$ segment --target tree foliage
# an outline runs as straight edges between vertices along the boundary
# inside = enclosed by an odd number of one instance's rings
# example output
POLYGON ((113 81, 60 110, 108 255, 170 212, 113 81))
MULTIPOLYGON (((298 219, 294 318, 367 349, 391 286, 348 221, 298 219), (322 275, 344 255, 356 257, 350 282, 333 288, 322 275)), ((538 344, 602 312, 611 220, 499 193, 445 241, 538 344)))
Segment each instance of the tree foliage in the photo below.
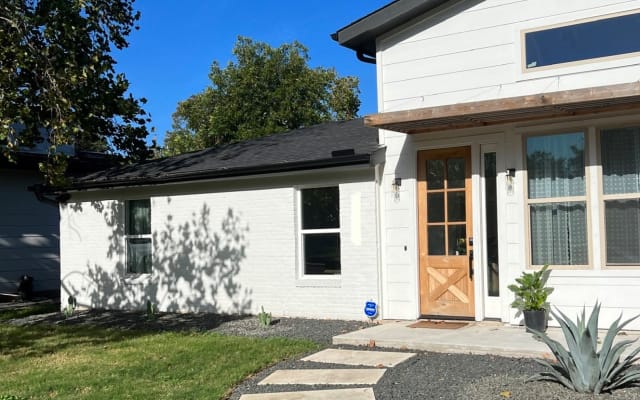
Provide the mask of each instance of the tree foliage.
POLYGON ((168 133, 165 139, 165 153, 171 155, 226 143, 254 138, 269 134, 282 132, 331 120, 344 120, 354 118, 360 105, 357 77, 339 77, 333 68, 310 68, 308 51, 301 43, 295 42, 274 48, 265 43, 239 36, 233 50, 236 61, 231 61, 223 68, 216 60, 212 64, 209 77, 212 84, 203 91, 179 103, 173 118, 173 130, 168 133))
POLYGON ((146 143, 148 117, 142 107, 145 101, 128 94, 129 83, 124 74, 116 73, 112 51, 128 47, 127 37, 139 19, 139 13, 133 10, 133 0, 2 0, 0 4, 0 141, 7 145, 1 147, 3 155, 9 157, 21 146, 31 146, 45 138, 49 149, 49 159, 41 168, 49 183, 61 182, 67 159, 60 151, 61 146, 72 145, 84 150, 109 150, 115 154, 136 159, 146 158, 150 153, 146 143))

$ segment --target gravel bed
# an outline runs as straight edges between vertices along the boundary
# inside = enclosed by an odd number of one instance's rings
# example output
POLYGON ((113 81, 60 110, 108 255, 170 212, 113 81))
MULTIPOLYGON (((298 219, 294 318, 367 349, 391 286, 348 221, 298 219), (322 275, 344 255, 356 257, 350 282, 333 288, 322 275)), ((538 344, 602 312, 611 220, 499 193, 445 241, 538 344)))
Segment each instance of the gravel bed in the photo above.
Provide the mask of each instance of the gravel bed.
MULTIPOLYGON (((373 387, 377 400, 457 399, 490 400, 494 399, 535 400, 541 399, 556 400, 574 399, 623 400, 640 399, 640 388, 636 387, 619 390, 611 394, 600 395, 578 394, 552 382, 525 382, 528 377, 543 370, 542 366, 529 359, 444 353, 418 352, 416 356, 395 367, 388 369, 382 379, 373 387)), ((324 345, 330 345, 332 336, 368 327, 367 323, 355 321, 321 320, 290 318, 278 318, 268 330, 261 326, 255 316, 229 316, 214 314, 191 314, 161 313, 150 319, 142 312, 102 311, 91 310, 78 312, 70 318, 64 319, 60 313, 45 314, 9 321, 17 325, 47 324, 70 325, 81 324, 121 329, 139 329, 149 331, 200 331, 242 336, 265 337, 273 336, 308 339, 324 345)), ((250 377, 236 387, 229 398, 236 400, 244 393, 256 393, 344 388, 349 386, 257 385, 260 381, 277 369, 342 368, 357 368, 359 367, 287 360, 270 367, 250 377)), ((371 350, 397 351, 401 350, 375 348, 371 350)), ((354 348, 348 345, 340 348, 354 348)))
MULTIPOLYGON (((428 399, 451 400, 467 399, 472 400, 497 400, 502 399, 525 400, 559 400, 574 399, 623 400, 640 399, 640 388, 630 388, 603 395, 578 394, 552 382, 525 382, 528 377, 543 370, 542 366, 530 359, 462 354, 451 354, 427 352, 418 352, 416 356, 393 368, 388 368, 383 377, 373 388, 377 400, 416 400, 428 399)), ((238 400, 242 394, 329 389, 352 387, 368 387, 365 385, 350 386, 258 385, 256 384, 274 371, 280 369, 332 368, 355 368, 350 366, 304 362, 296 360, 289 360, 277 364, 251 377, 236 387, 229 399, 238 400)), ((376 350, 395 351, 389 349, 376 350)))
POLYGON ((77 312, 71 317, 66 319, 59 313, 41 314, 19 319, 10 320, 10 323, 17 325, 50 324, 63 325, 87 325, 130 330, 141 330, 157 332, 170 331, 192 331, 213 332, 230 335, 258 337, 282 337, 300 339, 308 339, 323 345, 330 345, 333 336, 365 328, 370 325, 364 322, 353 321, 286 318, 277 318, 272 321, 272 325, 268 328, 261 326, 256 316, 235 316, 205 313, 184 314, 178 313, 160 313, 149 319, 144 312, 90 310, 77 312))

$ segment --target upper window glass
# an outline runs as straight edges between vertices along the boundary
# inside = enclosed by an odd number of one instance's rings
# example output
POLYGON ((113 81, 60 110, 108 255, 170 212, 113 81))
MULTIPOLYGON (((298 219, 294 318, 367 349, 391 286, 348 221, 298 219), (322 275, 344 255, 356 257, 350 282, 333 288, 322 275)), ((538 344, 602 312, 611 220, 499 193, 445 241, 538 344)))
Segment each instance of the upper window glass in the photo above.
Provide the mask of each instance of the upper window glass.
POLYGON ((571 62, 612 56, 631 53, 640 52, 640 13, 635 13, 565 26, 529 32, 525 33, 526 69, 529 70, 541 67, 571 62))

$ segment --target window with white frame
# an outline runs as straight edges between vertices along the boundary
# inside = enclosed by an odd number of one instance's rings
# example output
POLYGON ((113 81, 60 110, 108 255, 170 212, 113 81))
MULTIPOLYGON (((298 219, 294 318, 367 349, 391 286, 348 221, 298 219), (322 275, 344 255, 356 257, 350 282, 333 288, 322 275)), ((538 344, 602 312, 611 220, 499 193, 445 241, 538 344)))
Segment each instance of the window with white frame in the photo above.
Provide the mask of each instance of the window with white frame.
POLYGON ((620 265, 640 265, 640 128, 636 127, 629 128, 609 129, 600 131, 600 160, 602 168, 602 197, 604 206, 605 242, 605 264, 613 266, 620 265))
POLYGON ((321 187, 301 189, 299 193, 300 203, 300 232, 302 271, 304 275, 341 275, 340 236, 340 220, 339 189, 336 185, 332 187, 321 187))
POLYGON ((151 224, 151 208, 149 199, 144 199, 140 200, 130 200, 126 202, 126 220, 125 224, 127 255, 127 272, 134 274, 146 274, 151 273, 152 257, 151 224))
POLYGON ((527 203, 529 218, 530 248, 530 265, 553 265, 584 266, 588 265, 587 205, 585 174, 585 134, 581 132, 526 137, 526 154, 528 189, 527 203))

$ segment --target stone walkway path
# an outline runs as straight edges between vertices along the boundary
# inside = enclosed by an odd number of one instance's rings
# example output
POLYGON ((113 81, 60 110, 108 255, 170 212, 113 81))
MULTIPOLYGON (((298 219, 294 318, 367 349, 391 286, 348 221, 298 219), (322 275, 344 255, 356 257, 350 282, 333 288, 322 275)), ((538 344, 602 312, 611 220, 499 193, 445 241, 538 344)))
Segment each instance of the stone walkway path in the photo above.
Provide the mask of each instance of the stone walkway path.
MULTIPOLYGON (((332 364, 341 364, 347 366, 361 366, 365 368, 333 369, 289 369, 277 370, 261 381, 258 385, 330 385, 334 387, 338 385, 373 385, 377 383, 387 370, 412 357, 416 353, 406 353, 360 350, 327 349, 301 359, 303 361, 332 364)), ((327 399, 338 400, 375 400, 373 388, 367 387, 363 388, 353 388, 271 393, 255 394, 245 394, 240 397, 241 400, 323 400, 327 399)))

